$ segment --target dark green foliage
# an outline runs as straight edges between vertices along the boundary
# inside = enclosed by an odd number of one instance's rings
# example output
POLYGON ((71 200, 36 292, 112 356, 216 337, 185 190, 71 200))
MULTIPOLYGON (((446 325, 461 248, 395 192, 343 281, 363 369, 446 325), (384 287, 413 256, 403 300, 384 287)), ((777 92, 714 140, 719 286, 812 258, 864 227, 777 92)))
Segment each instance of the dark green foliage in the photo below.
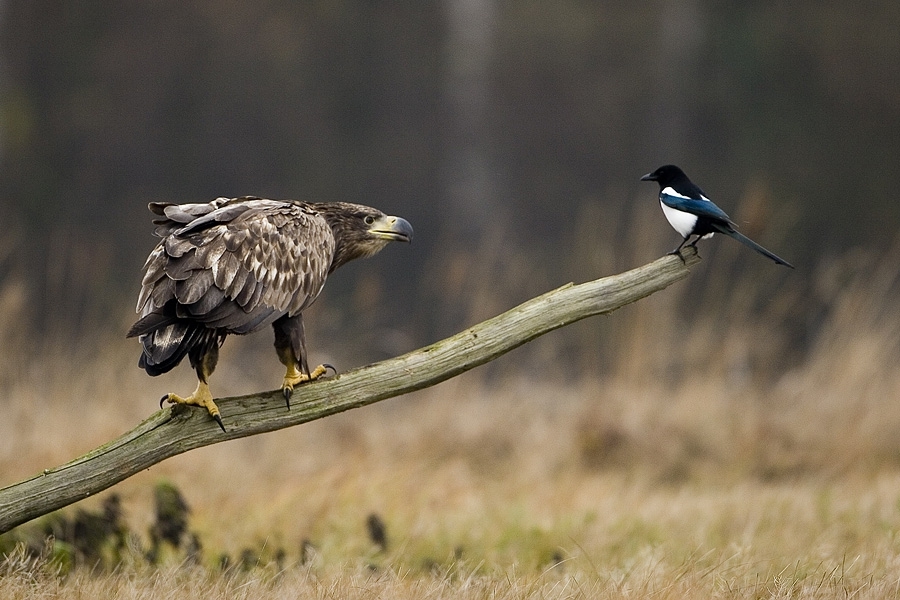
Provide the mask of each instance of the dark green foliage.
MULTIPOLYGON (((308 538, 301 539, 297 554, 292 557, 282 545, 270 545, 267 541, 243 547, 235 559, 227 553, 219 553, 208 562, 204 557, 204 547, 199 535, 189 529, 190 509, 179 489, 171 482, 161 481, 154 486, 155 519, 148 532, 149 543, 145 546, 139 534, 127 526, 118 494, 112 493, 104 499, 99 512, 77 508, 73 511, 57 511, 0 536, 0 578, 4 575, 3 564, 19 564, 21 557, 48 568, 50 574, 66 575, 77 567, 110 572, 126 564, 131 566, 144 564, 155 567, 176 564, 185 567, 210 567, 231 574, 262 570, 275 576, 292 566, 310 566, 316 555, 317 549, 308 538)), ((385 521, 377 514, 372 512, 365 522, 368 537, 382 556, 388 551, 388 544, 385 521)), ((461 556, 461 550, 457 550, 457 561, 461 556)))
POLYGON ((169 545, 172 549, 178 551, 181 547, 183 537, 187 529, 188 515, 190 511, 179 490, 169 482, 159 482, 154 489, 155 513, 155 521, 149 530, 151 546, 147 556, 148 561, 155 564, 160 559, 160 550, 164 543, 169 545))
POLYGON ((73 514, 67 511, 55 512, 0 536, 0 555, 8 556, 20 549, 27 556, 44 559, 62 574, 77 566, 106 570, 116 569, 123 561, 145 561, 157 565, 163 556, 189 564, 202 564, 202 544, 197 534, 188 532, 188 507, 179 490, 169 482, 160 482, 154 489, 156 518, 149 532, 149 549, 143 550, 140 535, 130 529, 125 521, 119 494, 112 493, 104 499, 99 512, 76 508, 73 514))
POLYGON ((48 515, 32 524, 18 528, 0 537, 0 553, 8 555, 19 545, 27 555, 45 558, 62 572, 68 572, 73 566, 82 565, 91 568, 113 568, 121 562, 129 531, 124 523, 120 497, 113 492, 103 502, 101 512, 92 512, 78 508, 72 517, 59 512, 48 515))
POLYGON ((373 544, 377 547, 380 552, 386 552, 388 545, 386 529, 386 525, 380 516, 376 513, 371 513, 366 520, 366 525, 369 537, 373 544))
MULTIPOLYGON (((324 201, 358 201, 406 216, 422 231, 415 256, 389 257, 405 267, 379 269, 381 289, 419 300, 343 317, 347 329, 364 322, 370 330, 405 318, 409 348, 457 329, 471 317, 443 278, 428 275, 468 256, 493 236, 510 256, 521 256, 530 270, 497 292, 519 297, 571 279, 584 279, 591 264, 567 251, 586 241, 573 239, 586 206, 602 204, 601 215, 616 219, 611 236, 634 214, 639 174, 667 161, 687 167, 728 213, 741 221, 740 200, 761 189, 759 198, 747 200, 750 236, 764 232, 762 243, 790 236, 784 252, 798 261, 858 245, 884 242, 900 216, 893 183, 900 145, 900 50, 896 1, 878 0, 859 8, 845 3, 589 3, 492 3, 476 70, 456 37, 472 29, 450 23, 450 3, 400 3, 389 10, 363 3, 269 1, 223 5, 211 0, 125 4, 104 0, 70 3, 63 9, 48 0, 10 0, 0 20, 0 143, 0 208, 6 229, 17 230, 32 290, 35 320, 54 319, 92 329, 107 321, 110 307, 130 306, 141 262, 152 242, 143 207, 150 201, 190 202, 246 193, 324 201)), ((353 338, 370 356, 396 352, 382 339, 353 338)), ((672 244, 661 218, 656 230, 660 254, 672 244)), ((333 294, 349 294, 348 283, 334 282, 333 294)), ((491 285, 500 266, 481 276, 491 285)))

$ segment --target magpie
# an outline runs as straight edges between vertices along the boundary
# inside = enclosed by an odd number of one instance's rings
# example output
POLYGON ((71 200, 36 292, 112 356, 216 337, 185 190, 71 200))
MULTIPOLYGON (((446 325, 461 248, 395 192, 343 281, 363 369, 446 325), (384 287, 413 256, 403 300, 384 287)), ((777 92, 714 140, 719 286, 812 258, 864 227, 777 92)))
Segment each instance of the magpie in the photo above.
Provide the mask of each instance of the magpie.
POLYGON ((698 240, 712 237, 717 232, 733 238, 772 260, 776 263, 792 268, 792 265, 737 231, 734 223, 727 214, 712 202, 698 186, 694 184, 680 168, 674 165, 665 165, 641 177, 641 181, 657 181, 660 187, 659 200, 663 211, 669 223, 684 239, 670 254, 680 254, 680 250, 688 241, 692 235, 697 237, 690 245, 695 248, 698 240))

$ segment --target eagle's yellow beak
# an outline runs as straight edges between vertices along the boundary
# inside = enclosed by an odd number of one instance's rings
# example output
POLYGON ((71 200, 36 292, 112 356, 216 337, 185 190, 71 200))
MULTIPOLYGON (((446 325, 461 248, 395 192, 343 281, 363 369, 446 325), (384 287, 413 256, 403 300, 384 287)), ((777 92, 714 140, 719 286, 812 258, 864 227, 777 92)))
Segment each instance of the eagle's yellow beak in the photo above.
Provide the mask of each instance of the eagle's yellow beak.
POLYGON ((410 223, 401 217, 393 216, 385 216, 375 221, 371 226, 368 231, 372 236, 391 241, 396 241, 411 242, 413 235, 413 229, 410 223))

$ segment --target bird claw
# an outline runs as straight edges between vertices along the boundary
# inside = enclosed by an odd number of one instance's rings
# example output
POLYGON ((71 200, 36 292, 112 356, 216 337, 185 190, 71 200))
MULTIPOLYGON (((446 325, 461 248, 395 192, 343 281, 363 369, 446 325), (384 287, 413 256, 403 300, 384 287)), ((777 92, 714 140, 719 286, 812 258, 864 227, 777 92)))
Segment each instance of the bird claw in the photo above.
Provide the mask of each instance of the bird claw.
POLYGON ((208 385, 204 382, 199 382, 196 390, 189 397, 181 397, 173 393, 163 395, 160 400, 160 410, 165 402, 177 405, 199 406, 206 409, 208 413, 217 423, 223 432, 227 432, 221 418, 219 409, 215 403, 209 390, 208 385))
POLYGON ((290 410, 290 402, 293 392, 295 386, 317 380, 327 373, 329 369, 336 375, 338 372, 334 366, 326 363, 318 366, 309 374, 299 373, 295 370, 289 371, 285 378, 282 388, 282 394, 285 400, 287 409, 290 410))
POLYGON ((217 423, 224 433, 228 433, 219 414, 214 414, 216 415, 212 415, 213 418, 217 423))

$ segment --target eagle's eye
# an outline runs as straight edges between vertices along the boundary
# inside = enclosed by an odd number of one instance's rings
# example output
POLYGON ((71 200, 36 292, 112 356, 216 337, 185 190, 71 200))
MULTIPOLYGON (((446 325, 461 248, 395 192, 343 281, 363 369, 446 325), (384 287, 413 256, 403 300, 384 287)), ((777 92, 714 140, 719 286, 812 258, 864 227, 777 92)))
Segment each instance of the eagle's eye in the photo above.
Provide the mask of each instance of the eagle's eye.
POLYGON ((375 221, 374 217, 370 215, 369 215, 364 218, 364 222, 368 225, 372 225, 375 221))

